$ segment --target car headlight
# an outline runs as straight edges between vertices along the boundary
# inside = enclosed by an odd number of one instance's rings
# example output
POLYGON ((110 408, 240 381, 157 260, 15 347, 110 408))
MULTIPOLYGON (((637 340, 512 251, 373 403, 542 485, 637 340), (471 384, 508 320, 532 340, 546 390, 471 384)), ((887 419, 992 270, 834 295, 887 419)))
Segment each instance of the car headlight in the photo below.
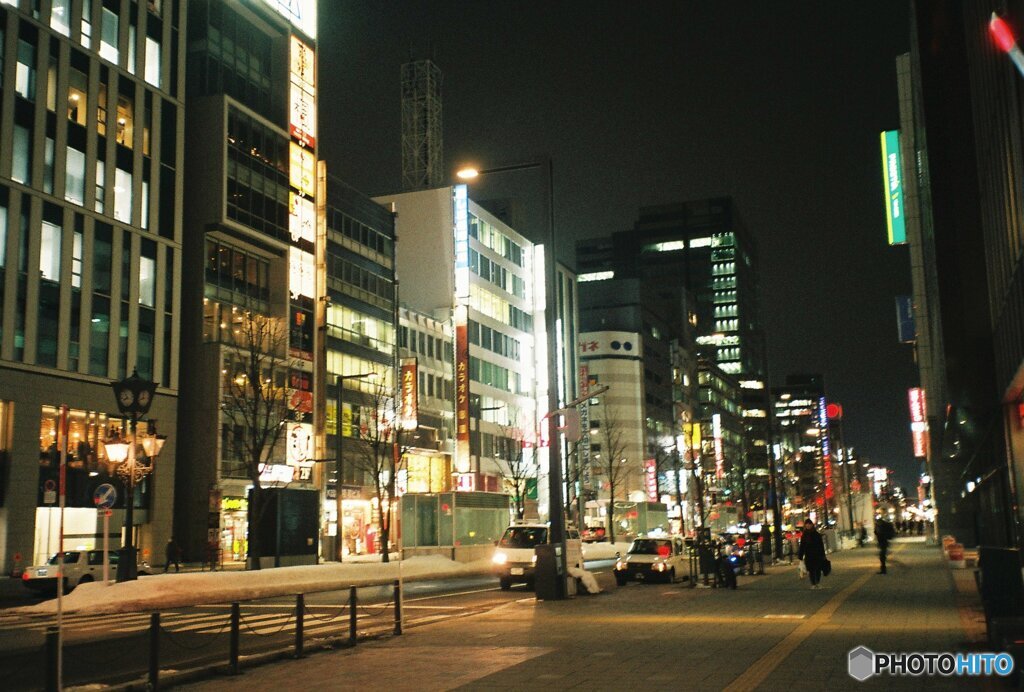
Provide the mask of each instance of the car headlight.
POLYGON ((506 564, 507 560, 507 556, 504 552, 496 551, 492 558, 492 562, 497 565, 502 565, 506 564))
POLYGON ((537 556, 535 553, 532 557, 531 563, 532 562, 534 565, 537 561, 537 556))
POLYGON ((621 571, 626 569, 626 564, 625 562, 621 560, 617 560, 615 564, 614 569, 617 571, 621 571))
POLYGON ((664 571, 666 566, 665 563, 661 562, 656 562, 653 566, 653 570, 660 572, 664 571))

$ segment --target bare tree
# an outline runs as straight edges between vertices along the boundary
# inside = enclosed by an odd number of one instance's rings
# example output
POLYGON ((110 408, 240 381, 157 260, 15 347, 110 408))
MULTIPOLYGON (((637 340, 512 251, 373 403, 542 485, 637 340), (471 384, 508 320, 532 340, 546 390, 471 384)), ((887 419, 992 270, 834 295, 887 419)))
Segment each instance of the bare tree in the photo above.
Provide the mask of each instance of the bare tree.
POLYGON ((358 430, 358 440, 356 444, 355 467, 365 477, 369 475, 378 504, 380 520, 379 548, 382 562, 389 562, 390 536, 392 525, 392 504, 396 497, 396 485, 398 473, 404 464, 407 448, 402 445, 399 414, 400 398, 382 378, 378 378, 361 409, 358 430))
POLYGON ((614 512, 616 492, 620 485, 625 482, 628 470, 628 465, 626 454, 628 443, 627 432, 623 421, 618 410, 604 403, 601 410, 600 435, 602 442, 601 457, 602 467, 608 482, 609 494, 608 516, 609 520, 609 540, 614 543, 615 539, 615 527, 614 512))
POLYGON ((528 480, 536 477, 536 471, 533 464, 524 458, 524 443, 525 437, 523 429, 513 424, 500 425, 500 434, 495 440, 495 457, 499 471, 506 484, 512 490, 516 516, 520 520, 524 518, 525 510, 525 498, 528 480))
POLYGON ((261 542, 261 529, 266 518, 268 496, 262 478, 265 469, 274 462, 275 455, 283 452, 281 442, 289 420, 296 412, 290 405, 289 373, 296 363, 288 357, 288 334, 286 321, 249 310, 235 312, 223 381, 222 414, 240 434, 236 439, 240 454, 241 470, 252 484, 252 494, 248 509, 249 532, 248 551, 252 567, 258 569, 267 549, 261 542))

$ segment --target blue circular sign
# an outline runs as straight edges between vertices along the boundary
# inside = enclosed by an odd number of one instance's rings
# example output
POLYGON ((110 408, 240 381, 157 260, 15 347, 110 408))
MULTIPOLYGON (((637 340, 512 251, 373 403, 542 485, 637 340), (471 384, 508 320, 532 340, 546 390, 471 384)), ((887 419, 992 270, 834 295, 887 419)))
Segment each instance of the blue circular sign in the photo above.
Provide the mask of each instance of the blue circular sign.
POLYGON ((117 492, 114 486, 108 483, 105 483, 98 486, 93 493, 93 497, 94 503, 98 509, 109 509, 114 505, 117 499, 117 492))

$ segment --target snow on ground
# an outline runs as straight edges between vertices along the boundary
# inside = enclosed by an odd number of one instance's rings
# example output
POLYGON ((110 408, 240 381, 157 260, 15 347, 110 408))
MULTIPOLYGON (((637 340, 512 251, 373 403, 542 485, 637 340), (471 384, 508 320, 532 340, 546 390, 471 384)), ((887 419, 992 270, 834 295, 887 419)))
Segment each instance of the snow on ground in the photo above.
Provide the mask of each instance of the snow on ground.
POLYGON ((594 543, 583 543, 582 549, 584 560, 588 561, 610 559, 615 559, 617 551, 621 555, 625 555, 631 544, 628 542, 618 542, 614 543, 602 542, 594 543))
MULTIPOLYGON (((221 603, 327 590, 377 584, 401 578, 405 580, 421 580, 482 574, 490 570, 490 560, 480 560, 469 563, 458 563, 441 556, 418 556, 399 562, 353 562, 274 568, 255 571, 237 571, 174 573, 145 576, 135 581, 83 584, 64 597, 64 611, 97 614, 157 610, 211 603, 221 603)), ((35 605, 12 609, 8 612, 26 615, 50 615, 56 612, 56 598, 35 605)))

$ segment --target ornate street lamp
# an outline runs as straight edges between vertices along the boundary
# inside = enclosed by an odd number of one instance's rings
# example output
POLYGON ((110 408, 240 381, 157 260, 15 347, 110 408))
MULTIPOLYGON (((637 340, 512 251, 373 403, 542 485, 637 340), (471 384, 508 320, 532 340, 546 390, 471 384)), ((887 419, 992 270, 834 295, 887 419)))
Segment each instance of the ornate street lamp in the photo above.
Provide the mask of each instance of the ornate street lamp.
POLYGON ((130 422, 125 439, 114 432, 103 442, 107 458, 116 465, 116 472, 124 480, 126 490, 125 505, 124 537, 122 546, 118 551, 118 560, 116 580, 120 582, 137 579, 137 567, 136 548, 134 544, 134 486, 152 471, 155 458, 160 452, 167 436, 156 434, 155 424, 150 424, 146 435, 140 440, 137 434, 137 423, 150 409, 157 384, 139 377, 134 368, 130 377, 112 384, 119 411, 129 417, 130 422), (137 446, 141 443, 147 464, 137 464, 137 446))

